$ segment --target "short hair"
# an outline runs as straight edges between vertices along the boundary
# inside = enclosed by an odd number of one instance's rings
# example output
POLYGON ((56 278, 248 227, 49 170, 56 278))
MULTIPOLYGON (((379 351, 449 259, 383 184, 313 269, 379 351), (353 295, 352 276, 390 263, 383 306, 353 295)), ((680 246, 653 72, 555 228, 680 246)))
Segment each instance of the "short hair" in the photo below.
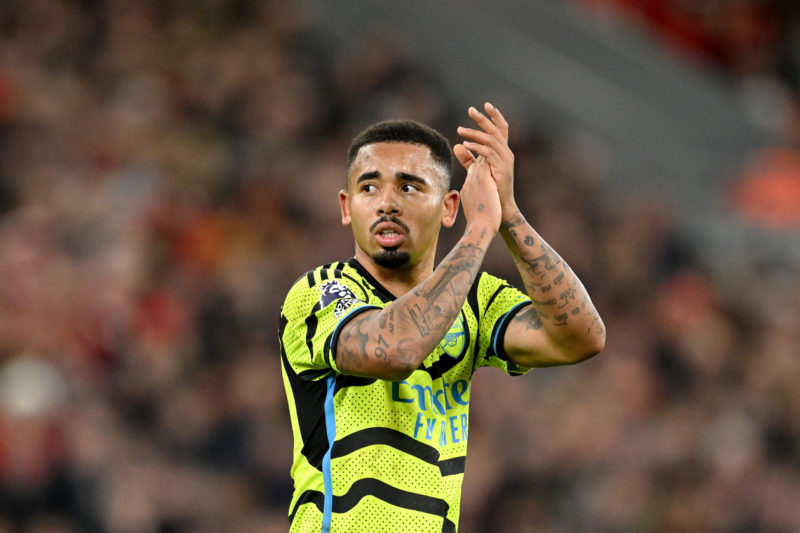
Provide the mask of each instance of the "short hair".
POLYGON ((369 126, 356 136, 351 143, 347 153, 347 167, 348 173, 361 147, 368 145, 383 142, 400 142, 423 145, 429 148, 435 162, 440 164, 445 170, 444 190, 449 190, 453 166, 453 153, 449 141, 440 133, 427 125, 411 120, 386 120, 369 126))

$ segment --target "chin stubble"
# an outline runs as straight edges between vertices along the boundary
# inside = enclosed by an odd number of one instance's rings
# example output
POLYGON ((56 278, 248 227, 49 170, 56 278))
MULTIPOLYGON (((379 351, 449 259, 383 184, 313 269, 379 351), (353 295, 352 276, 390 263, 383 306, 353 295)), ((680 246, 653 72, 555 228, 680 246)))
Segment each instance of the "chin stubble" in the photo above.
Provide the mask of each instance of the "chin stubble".
POLYGON ((375 262, 378 265, 385 268, 397 269, 407 265, 410 261, 410 254, 407 252, 394 249, 384 249, 384 250, 372 256, 372 258, 375 262))

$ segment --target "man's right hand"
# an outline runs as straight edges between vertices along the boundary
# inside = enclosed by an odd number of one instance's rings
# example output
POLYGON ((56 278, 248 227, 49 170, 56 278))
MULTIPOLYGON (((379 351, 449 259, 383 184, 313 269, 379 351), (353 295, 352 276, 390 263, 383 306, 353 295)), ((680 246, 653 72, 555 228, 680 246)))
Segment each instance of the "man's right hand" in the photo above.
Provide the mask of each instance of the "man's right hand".
POLYGON ((501 205, 496 183, 492 178, 488 162, 482 157, 478 157, 476 161, 469 167, 465 181, 460 193, 462 206, 467 223, 467 228, 473 227, 487 227, 496 234, 499 229, 501 218, 501 205))

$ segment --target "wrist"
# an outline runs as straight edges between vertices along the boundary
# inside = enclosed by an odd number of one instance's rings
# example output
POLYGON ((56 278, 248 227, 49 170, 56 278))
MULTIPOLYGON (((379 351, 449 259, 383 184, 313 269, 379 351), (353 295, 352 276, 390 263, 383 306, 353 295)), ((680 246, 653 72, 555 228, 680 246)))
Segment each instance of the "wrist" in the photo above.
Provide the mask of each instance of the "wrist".
POLYGON ((492 224, 488 221, 482 221, 479 220, 473 221, 467 223, 464 234, 465 237, 470 237, 474 239, 478 242, 488 238, 490 240, 497 234, 500 228, 496 224, 492 224))
POLYGON ((501 226, 505 228, 518 225, 519 223, 524 222, 524 218, 519 209, 516 203, 512 201, 504 205, 501 212, 501 226))

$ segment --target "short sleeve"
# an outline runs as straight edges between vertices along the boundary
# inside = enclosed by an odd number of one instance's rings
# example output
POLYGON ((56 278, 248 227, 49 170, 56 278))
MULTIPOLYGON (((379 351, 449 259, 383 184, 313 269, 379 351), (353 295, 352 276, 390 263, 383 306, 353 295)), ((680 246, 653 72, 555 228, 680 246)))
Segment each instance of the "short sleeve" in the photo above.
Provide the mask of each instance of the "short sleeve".
POLYGON ((368 296, 357 282, 346 277, 331 279, 314 284, 312 274, 299 279, 290 290, 281 309, 281 343, 286 364, 303 379, 316 380, 328 376, 333 372, 338 373, 333 350, 343 325, 360 313, 378 307, 368 303, 368 296))
POLYGON ((475 367, 488 366, 499 368, 511 375, 520 375, 528 372, 533 368, 518 365, 509 359, 504 349, 504 336, 511 318, 519 311, 532 303, 527 295, 503 280, 486 273, 482 273, 477 285, 477 297, 479 312, 479 331, 475 367))

